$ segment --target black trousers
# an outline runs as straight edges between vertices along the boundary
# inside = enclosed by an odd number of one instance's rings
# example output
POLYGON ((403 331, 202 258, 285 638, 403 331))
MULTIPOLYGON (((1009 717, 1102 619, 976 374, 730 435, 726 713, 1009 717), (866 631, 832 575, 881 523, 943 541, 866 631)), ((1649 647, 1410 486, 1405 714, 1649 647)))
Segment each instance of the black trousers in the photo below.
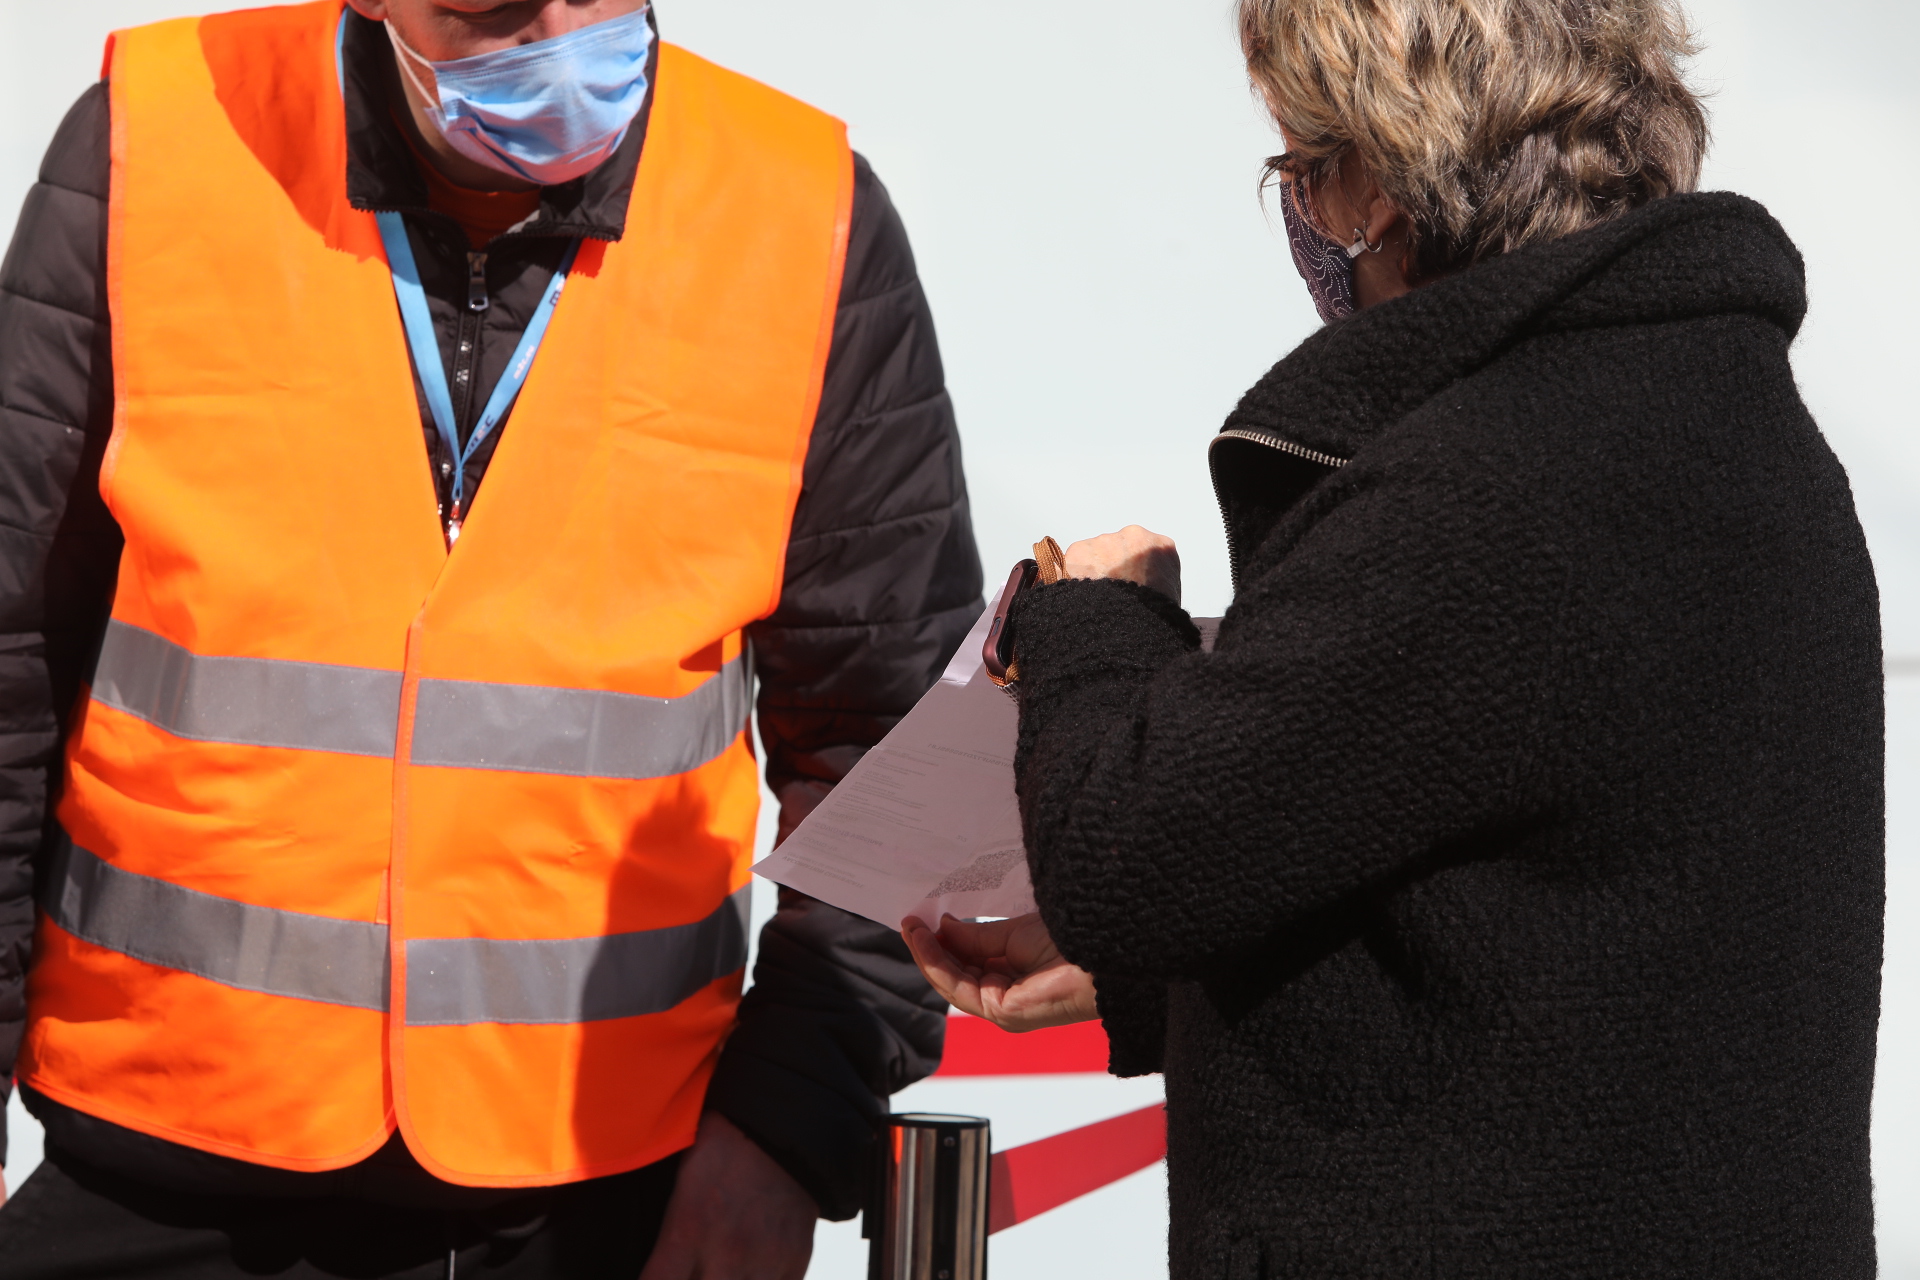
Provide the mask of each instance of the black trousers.
POLYGON ((47 1157, 0 1212, 0 1276, 7 1280, 233 1280, 244 1277, 437 1280, 634 1280, 652 1250, 674 1182, 677 1159, 626 1174, 530 1194, 477 1213, 408 1209, 355 1200, 216 1197, 170 1191, 95 1168, 50 1149, 47 1157))

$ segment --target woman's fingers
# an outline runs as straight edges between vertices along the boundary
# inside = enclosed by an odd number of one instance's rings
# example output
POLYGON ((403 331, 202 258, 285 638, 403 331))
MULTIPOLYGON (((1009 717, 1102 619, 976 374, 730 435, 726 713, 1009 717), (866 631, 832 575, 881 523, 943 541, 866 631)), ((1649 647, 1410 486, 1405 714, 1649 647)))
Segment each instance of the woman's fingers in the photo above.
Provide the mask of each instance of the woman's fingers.
POLYGON ((949 915, 944 916, 936 936, 948 951, 973 967, 984 968, 991 962, 1008 956, 1010 940, 1025 922, 1039 923, 1037 913, 1008 920, 982 921, 963 920, 949 915))
POLYGON ((945 917, 937 936, 944 947, 960 961, 972 968, 1006 973, 1018 977, 1060 958, 1049 933, 1037 912, 1018 917, 981 922, 945 917))
POLYGON ((1004 954, 1012 972, 1023 974, 1034 971, 1061 959, 1048 929, 1036 913, 1006 922, 1012 927, 1006 936, 1004 954))
POLYGON ((902 922, 902 935, 918 966, 934 990, 951 1004, 967 1013, 987 1017, 981 999, 981 977, 953 957, 940 940, 921 920, 911 918, 902 922))
POLYGON ((1010 1031, 1021 1032, 1095 1019, 1098 1015, 1091 975, 1061 959, 1037 913, 1008 920, 976 922, 944 917, 938 935, 918 919, 903 920, 901 933, 921 970, 936 991, 956 1007, 1010 1031))
POLYGON ((1098 1017, 1093 979, 1083 970, 1059 960, 1010 984, 996 974, 982 980, 978 989, 985 1017, 1009 1031, 1022 1032, 1092 1020, 1098 1017))

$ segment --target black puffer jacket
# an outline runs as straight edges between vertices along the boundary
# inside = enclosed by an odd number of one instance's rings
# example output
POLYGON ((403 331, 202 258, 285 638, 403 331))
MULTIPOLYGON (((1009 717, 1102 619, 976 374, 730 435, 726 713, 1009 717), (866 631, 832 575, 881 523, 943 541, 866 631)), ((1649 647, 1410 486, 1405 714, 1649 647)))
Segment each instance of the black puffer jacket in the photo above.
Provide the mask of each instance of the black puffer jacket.
MULTIPOLYGON (((928 687, 978 612, 981 584, 954 421, 932 323, 902 223, 865 161, 859 158, 846 274, 778 611, 753 628, 767 774, 789 830, 928 687)), ((55 138, 0 274, 0 1099, 19 1045, 33 918, 34 867, 58 778, 62 723, 99 641, 117 569, 121 534, 99 498, 96 477, 114 406, 104 268, 110 108, 104 83, 82 96, 55 138)), ((938 1064, 945 1015, 893 932, 801 896, 785 892, 708 1098, 801 1179, 831 1218, 857 1211, 870 1121, 887 1097, 938 1064)), ((469 243, 455 220, 428 208, 389 42, 379 26, 351 16, 346 33, 349 193, 357 205, 405 212, 465 433, 472 428, 571 237, 645 234, 626 225, 627 200, 645 141, 645 114, 614 157, 583 179, 546 189, 534 221, 490 244, 483 268, 490 308, 469 310, 469 243)), ((287 1174, 189 1151, 30 1097, 52 1140, 83 1159, 176 1188, 232 1193, 471 1199, 427 1181, 398 1144, 365 1168, 324 1175, 287 1174)), ((446 495, 443 448, 422 402, 423 458, 446 495)), ((483 503, 486 464, 511 418, 469 465, 467 491, 483 503)), ((311 492, 289 500, 324 504, 331 495, 311 492)), ((218 192, 208 192, 208 217, 219 217, 218 192)))
POLYGON ((1122 1073, 1165 1068, 1170 1103, 1173 1274, 1181 1280, 1269 1277, 1868 1277, 1875 1273, 1868 1137, 1878 1006, 1884 879, 1882 684, 1876 586, 1845 476, 1798 397, 1786 352, 1805 310, 1801 259, 1777 224, 1747 199, 1707 194, 1666 199, 1582 234, 1493 260, 1322 330, 1276 367, 1237 408, 1212 457, 1236 555, 1237 595, 1210 655, 1172 602, 1127 583, 1071 581, 1030 594, 1015 615, 1023 713, 1018 775, 1040 908, 1064 955, 1094 971, 1122 1073))

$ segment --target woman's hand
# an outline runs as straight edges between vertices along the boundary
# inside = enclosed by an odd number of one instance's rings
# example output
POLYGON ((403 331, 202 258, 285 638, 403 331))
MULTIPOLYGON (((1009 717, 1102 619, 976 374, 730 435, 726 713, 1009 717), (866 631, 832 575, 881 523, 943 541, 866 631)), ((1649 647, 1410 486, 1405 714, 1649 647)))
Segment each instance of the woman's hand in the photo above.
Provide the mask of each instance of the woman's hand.
POLYGON ((1118 532, 1074 543, 1065 552, 1065 575, 1071 578, 1114 578, 1130 581, 1161 593, 1178 604, 1181 594, 1180 561, 1175 542, 1136 525, 1131 525, 1118 532))
POLYGON ((937 934, 916 918, 903 921, 902 933, 919 967, 937 992, 963 1012, 989 1020, 1006 1031, 1021 1032, 1097 1019, 1092 975, 1062 959, 1037 913, 1006 920, 978 924, 946 916, 937 934))

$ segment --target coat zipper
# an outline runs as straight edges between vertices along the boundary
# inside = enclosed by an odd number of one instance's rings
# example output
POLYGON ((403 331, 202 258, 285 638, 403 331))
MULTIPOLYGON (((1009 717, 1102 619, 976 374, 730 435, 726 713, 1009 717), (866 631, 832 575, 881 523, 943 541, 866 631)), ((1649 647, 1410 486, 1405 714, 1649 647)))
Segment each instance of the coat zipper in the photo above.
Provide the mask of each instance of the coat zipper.
MULTIPOLYGON (((1350 460, 1309 448, 1273 435, 1242 428, 1229 428, 1218 433, 1209 447, 1210 462, 1213 445, 1226 438, 1238 439, 1261 445, 1336 470, 1346 465, 1350 460)), ((1232 524, 1228 517, 1217 473, 1209 467, 1228 545, 1231 583, 1235 597, 1240 590, 1240 553, 1232 524)))
MULTIPOLYGON (((491 309, 491 298, 486 273, 490 252, 506 242, 547 238, 555 233, 548 231, 531 231, 525 225, 494 238, 487 251, 468 251, 467 308, 456 316, 454 368, 449 372, 454 381, 450 389, 456 402, 456 421, 464 421, 477 362, 477 346, 485 312, 491 309)), ((432 448, 439 464, 433 469, 439 481, 438 514, 443 526, 446 519, 454 460, 443 456, 446 447, 435 431, 432 448)), ((399 212, 411 219, 435 220, 461 241, 467 238, 455 219, 433 211, 400 205, 370 204, 364 207, 367 212, 399 212)), ((616 240, 618 232, 596 228, 575 233, 606 241, 616 240)))
POLYGON ((468 308, 470 312, 479 313, 487 311, 490 307, 486 270, 488 256, 486 252, 470 251, 467 256, 469 269, 468 286, 468 308))
POLYGON ((1347 464, 1350 460, 1315 450, 1278 437, 1241 428, 1232 428, 1221 431, 1216 438, 1236 438, 1260 444, 1337 470, 1347 464))
MULTIPOLYGON (((485 314, 492 307, 486 272, 488 252, 469 251, 467 255, 468 275, 466 308, 459 313, 456 325, 453 362, 450 377, 456 424, 464 425, 469 420, 477 362, 477 351, 485 314)), ((454 465, 458 465, 457 457, 442 459, 440 467, 441 490, 439 498, 440 515, 443 525, 448 519, 447 504, 450 499, 454 465)), ((452 518, 459 519, 464 513, 456 512, 452 518)))

